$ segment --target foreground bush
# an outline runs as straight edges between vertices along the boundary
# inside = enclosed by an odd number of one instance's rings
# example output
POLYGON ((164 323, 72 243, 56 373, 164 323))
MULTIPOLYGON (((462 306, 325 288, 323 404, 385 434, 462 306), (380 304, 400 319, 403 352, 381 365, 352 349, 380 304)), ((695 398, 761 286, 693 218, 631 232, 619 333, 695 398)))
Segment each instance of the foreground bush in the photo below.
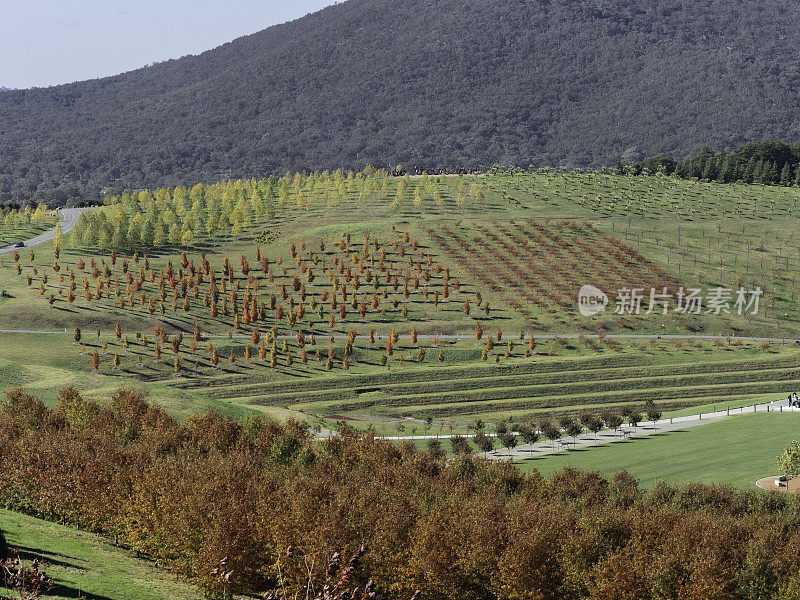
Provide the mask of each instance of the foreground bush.
POLYGON ((119 390, 105 407, 84 400, 74 389, 63 389, 53 410, 18 389, 7 394, 0 410, 0 502, 7 507, 116 537, 120 543, 169 563, 175 572, 215 595, 243 592, 285 594, 283 590, 305 590, 309 579, 321 590, 334 551, 349 557, 366 545, 362 568, 346 585, 366 591, 369 582, 389 598, 407 599, 420 589, 419 599, 495 599, 800 598, 800 506, 794 498, 759 492, 739 492, 725 486, 690 485, 675 487, 663 484, 643 493, 624 471, 608 482, 596 474, 562 470, 547 481, 535 472, 524 476, 514 466, 465 456, 449 463, 405 446, 399 448, 349 430, 324 442, 315 442, 299 422, 280 424, 256 417, 240 422, 213 414, 192 417, 182 425, 131 390, 119 390))

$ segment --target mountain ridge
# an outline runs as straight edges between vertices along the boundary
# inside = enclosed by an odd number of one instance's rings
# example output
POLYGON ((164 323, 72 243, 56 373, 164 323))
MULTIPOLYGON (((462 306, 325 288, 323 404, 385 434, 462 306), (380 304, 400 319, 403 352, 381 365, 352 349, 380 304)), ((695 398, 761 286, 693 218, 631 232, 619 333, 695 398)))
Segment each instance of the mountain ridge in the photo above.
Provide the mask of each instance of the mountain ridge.
POLYGON ((800 34, 791 25, 800 15, 800 8, 773 1, 700 0, 690 6, 671 0, 652 6, 641 0, 476 1, 454 0, 351 0, 208 50, 108 78, 49 88, 6 92, 0 100, 0 201, 37 197, 57 203, 111 189, 183 184, 302 170, 402 165, 430 170, 503 164, 595 167, 656 154, 684 157, 707 145, 720 149, 763 138, 800 139, 797 51, 800 34))

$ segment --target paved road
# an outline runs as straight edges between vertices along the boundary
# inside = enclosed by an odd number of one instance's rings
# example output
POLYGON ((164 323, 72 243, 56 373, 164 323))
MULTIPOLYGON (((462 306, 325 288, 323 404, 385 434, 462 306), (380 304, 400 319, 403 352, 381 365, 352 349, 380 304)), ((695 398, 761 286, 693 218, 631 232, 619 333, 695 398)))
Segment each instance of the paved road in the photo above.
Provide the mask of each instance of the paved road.
MULTIPOLYGON (((60 210, 61 219, 60 223, 62 232, 65 235, 71 231, 77 223, 79 216, 86 208, 66 208, 60 210)), ((33 246, 50 241, 54 238, 55 232, 55 228, 24 242, 26 247, 33 246)), ((11 253, 15 249, 13 245, 0 248, 0 255, 11 253)))

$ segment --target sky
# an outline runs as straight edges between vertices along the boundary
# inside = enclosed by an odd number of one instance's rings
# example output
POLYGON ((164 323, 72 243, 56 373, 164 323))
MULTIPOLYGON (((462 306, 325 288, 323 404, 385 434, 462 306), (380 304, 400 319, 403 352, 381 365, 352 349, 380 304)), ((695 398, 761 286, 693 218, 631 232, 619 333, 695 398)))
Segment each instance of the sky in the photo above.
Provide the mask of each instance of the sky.
POLYGON ((116 0, 0 0, 0 87, 20 88, 41 87, 117 74, 168 59, 202 52, 244 35, 297 18, 331 4, 333 0, 131 0, 123 2, 116 0))

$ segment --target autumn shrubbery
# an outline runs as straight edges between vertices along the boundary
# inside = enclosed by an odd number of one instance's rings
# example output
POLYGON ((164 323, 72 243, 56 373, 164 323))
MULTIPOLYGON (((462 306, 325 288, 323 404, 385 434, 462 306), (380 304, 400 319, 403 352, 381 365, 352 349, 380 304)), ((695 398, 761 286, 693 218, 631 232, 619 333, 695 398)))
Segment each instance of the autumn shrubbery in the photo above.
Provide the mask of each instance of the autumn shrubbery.
POLYGON ((310 574, 318 592, 324 585, 334 551, 350 557, 365 545, 361 569, 347 581, 348 588, 379 589, 387 598, 409 599, 418 588, 423 599, 633 598, 800 598, 800 506, 794 498, 721 486, 661 484, 644 493, 624 471, 608 481, 596 474, 564 469, 546 481, 536 472, 524 476, 514 465, 462 456, 448 463, 407 446, 398 447, 346 429, 333 438, 315 442, 302 424, 292 421, 282 424, 255 417, 239 422, 212 413, 195 416, 181 424, 131 390, 118 390, 103 407, 85 399, 68 387, 53 410, 20 390, 8 392, 0 410, 0 501, 4 506, 115 537, 119 543, 168 563, 177 574, 203 587, 211 596, 245 591, 291 597, 294 590, 305 590, 310 574))

